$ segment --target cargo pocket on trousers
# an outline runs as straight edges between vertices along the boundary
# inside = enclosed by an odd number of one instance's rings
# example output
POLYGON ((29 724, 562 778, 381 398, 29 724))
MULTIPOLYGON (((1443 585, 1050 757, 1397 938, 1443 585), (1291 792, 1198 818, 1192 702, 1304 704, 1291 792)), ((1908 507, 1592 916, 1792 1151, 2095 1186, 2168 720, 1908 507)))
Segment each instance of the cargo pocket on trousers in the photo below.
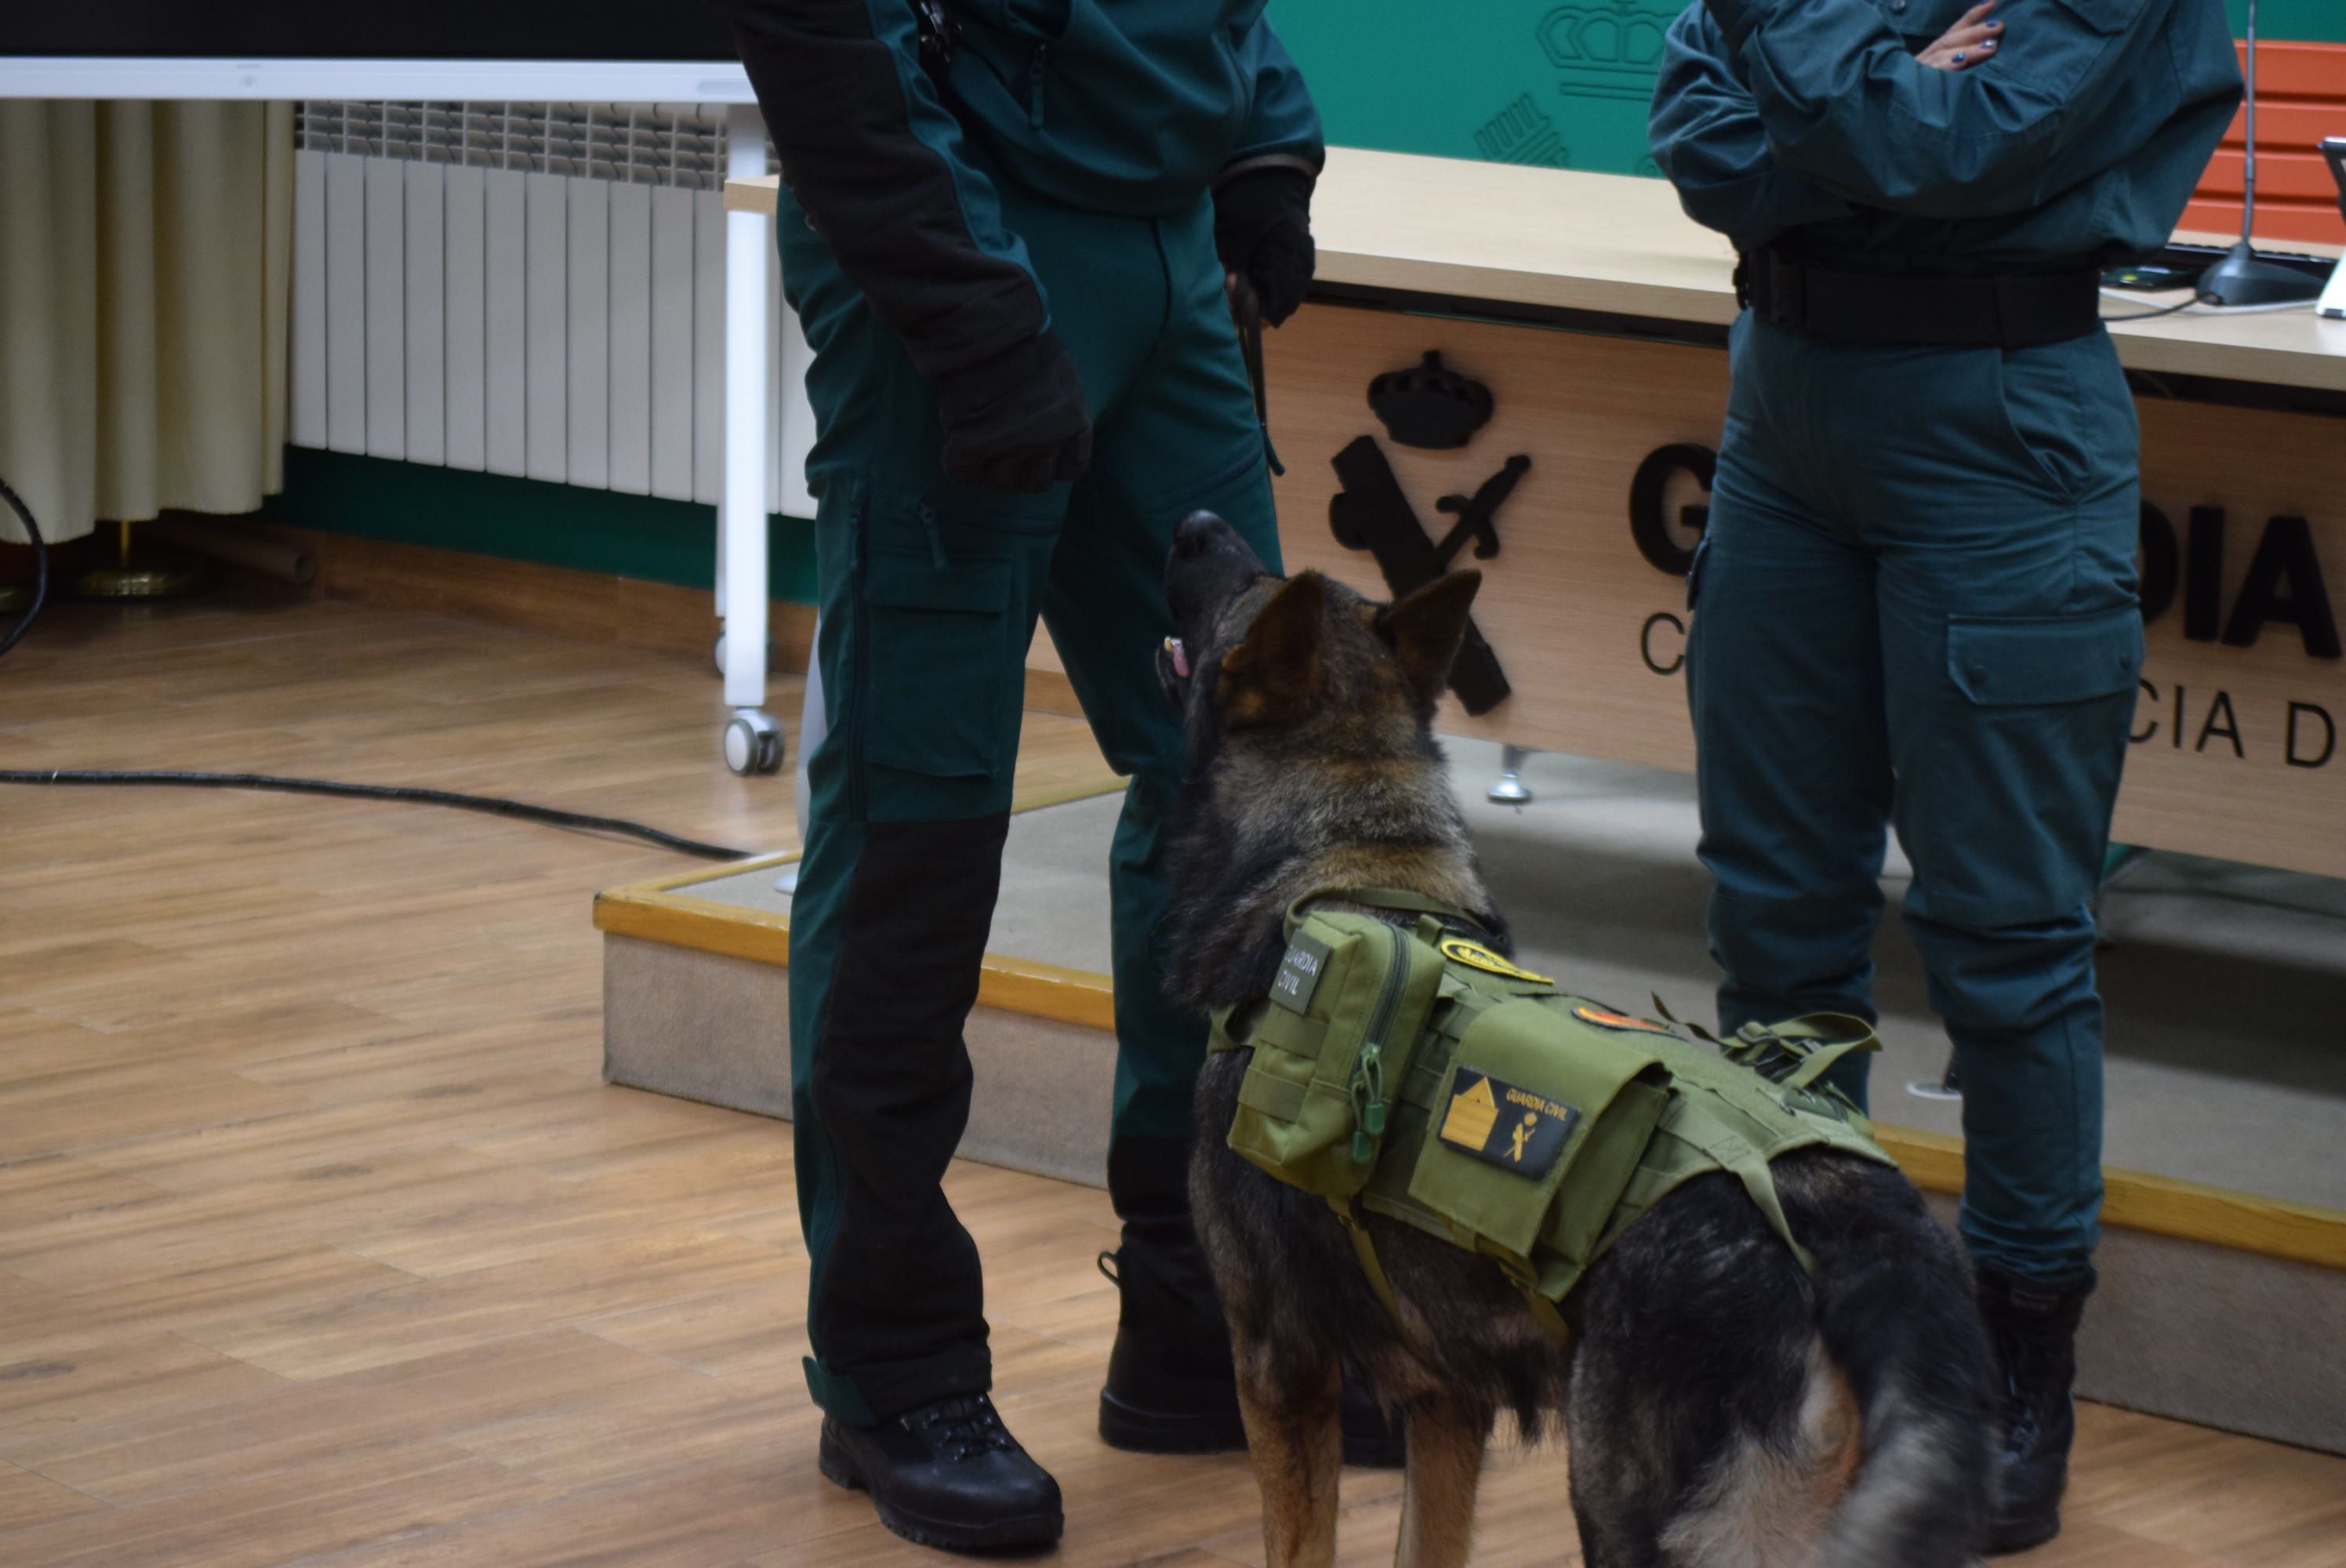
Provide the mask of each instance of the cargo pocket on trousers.
POLYGON ((2134 692, 2143 657, 2143 631, 2139 608, 2127 605, 2103 611, 2054 617, 1950 617, 1947 637, 1948 675, 1958 690, 1974 705, 1989 708, 2050 707, 2080 703, 2134 692))
POLYGON ((999 558, 936 559, 932 556, 874 552, 867 561, 862 596, 867 621, 864 759, 869 763, 939 779, 992 779, 1004 772, 1015 746, 1015 709, 1022 695, 1011 636, 1012 562, 999 558))
POLYGON ((1907 914, 1981 931, 2069 919, 2091 897, 2101 871, 2134 709, 2143 647, 2142 622, 2137 606, 2126 606, 2052 617, 1952 617, 1946 629, 1945 701, 1909 715, 1899 753, 1901 837, 1916 869, 1907 914))

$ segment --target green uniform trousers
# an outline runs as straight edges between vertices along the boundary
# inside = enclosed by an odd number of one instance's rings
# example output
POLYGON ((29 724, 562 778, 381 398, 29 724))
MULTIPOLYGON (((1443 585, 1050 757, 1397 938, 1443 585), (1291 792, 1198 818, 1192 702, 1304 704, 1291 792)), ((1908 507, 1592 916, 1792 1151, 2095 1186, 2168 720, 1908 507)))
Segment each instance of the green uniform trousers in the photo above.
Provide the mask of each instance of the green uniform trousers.
MULTIPOLYGON (((2025 1276, 2071 1273, 2092 1252, 2100 1198, 2102 1007, 2095 987, 2093 911, 2143 652, 2136 571, 2138 442, 2132 400, 2106 333, 2025 350, 1895 348, 1821 342, 1746 315, 1734 330, 1732 390, 1708 521, 1695 566, 1688 661, 1705 860, 1714 877, 1709 924, 1723 1029, 1821 1010, 1874 1017, 1870 986, 1886 829, 1894 826, 1915 873, 1902 909, 1961 1069, 1968 1169, 1961 1227, 1974 1256, 2025 1276)), ((1834 1075, 1862 1105, 1864 1058, 1850 1057, 1834 1075)))
POLYGON ((819 1404, 845 1420, 872 1421, 991 1380, 978 1257, 939 1185, 966 1123, 972 1074, 963 1036, 995 901, 1023 708, 1025 658, 1040 616, 1105 755, 1129 781, 1110 864, 1117 1055, 1110 1176, 1120 1213, 1185 1204, 1182 1169, 1193 1081, 1205 1051, 1205 1021, 1175 1013, 1163 999, 1164 833, 1182 765, 1178 720, 1155 675, 1155 648, 1172 630, 1162 584, 1174 524, 1207 507, 1229 520, 1267 563, 1280 559, 1262 440, 1214 251, 1208 195, 1176 218, 1108 217, 1052 205, 1001 179, 1006 228, 1022 237, 1086 391, 1096 437, 1089 472, 1043 496, 972 491, 948 483, 941 468, 942 427, 932 391, 784 190, 779 221, 785 290, 815 351, 808 382, 820 431, 808 470, 818 501, 819 661, 831 726, 810 759, 811 819, 791 919, 790 1008, 799 1206, 811 1260, 809 1385, 819 1404))

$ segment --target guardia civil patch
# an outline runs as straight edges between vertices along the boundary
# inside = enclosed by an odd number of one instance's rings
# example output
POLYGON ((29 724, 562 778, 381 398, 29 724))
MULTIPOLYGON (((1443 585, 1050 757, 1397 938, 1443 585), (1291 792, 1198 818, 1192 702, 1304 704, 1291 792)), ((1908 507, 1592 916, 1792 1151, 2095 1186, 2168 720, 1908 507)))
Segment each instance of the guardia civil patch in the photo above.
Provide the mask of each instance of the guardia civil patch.
POLYGON ((1305 1013, 1321 978, 1331 951, 1327 944, 1300 931, 1290 942, 1269 993, 1270 1002, 1297 1013, 1305 1013))
POLYGON ((1578 1109, 1461 1064, 1454 1075, 1450 1104, 1438 1131, 1442 1141, 1478 1158, 1534 1180, 1545 1176, 1563 1149, 1580 1116, 1578 1109))
POLYGON ((1607 1029, 1663 1034, 1673 1033, 1668 1026, 1658 1022, 1626 1014, 1589 1003, 1574 1006, 1573 1015, 1586 1023, 1607 1029))
POLYGON ((1554 984, 1552 978, 1525 970, 1478 943, 1463 938, 1449 937, 1439 943, 1441 952, 1447 958, 1473 968, 1508 978, 1541 984, 1554 984))

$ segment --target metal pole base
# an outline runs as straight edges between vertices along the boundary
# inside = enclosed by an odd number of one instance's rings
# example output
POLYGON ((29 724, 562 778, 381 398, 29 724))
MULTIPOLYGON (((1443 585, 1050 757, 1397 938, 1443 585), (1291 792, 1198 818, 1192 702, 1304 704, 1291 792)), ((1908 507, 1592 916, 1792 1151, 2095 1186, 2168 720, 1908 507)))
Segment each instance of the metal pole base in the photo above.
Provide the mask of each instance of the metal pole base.
POLYGON ((1528 748, 1505 744, 1503 748, 1502 772, 1487 790, 1485 798, 1493 803, 1521 807, 1532 801, 1535 796, 1519 778, 1519 769, 1531 753, 1528 748))
POLYGON ((1914 1082, 1907 1084, 1907 1093, 1918 1098, 1941 1101, 1961 1101, 1963 1095, 1955 1059, 1952 1052, 1939 1082, 1914 1082))
POLYGON ((171 552, 140 552, 127 558, 86 569, 71 580, 68 589, 76 596, 87 599, 143 600, 179 597, 193 595, 208 585, 211 578, 210 565, 200 557, 171 552))

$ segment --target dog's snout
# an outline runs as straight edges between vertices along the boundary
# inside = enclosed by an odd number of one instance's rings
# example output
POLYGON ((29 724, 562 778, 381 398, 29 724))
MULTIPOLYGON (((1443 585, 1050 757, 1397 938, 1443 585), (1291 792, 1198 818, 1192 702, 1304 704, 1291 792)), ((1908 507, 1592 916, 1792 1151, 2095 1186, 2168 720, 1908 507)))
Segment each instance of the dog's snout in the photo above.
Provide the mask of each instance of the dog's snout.
POLYGON ((1175 526, 1164 582, 1177 632, 1193 638, 1214 610, 1229 600, 1264 572, 1260 560, 1236 528, 1213 512, 1201 510, 1190 513, 1175 526))
POLYGON ((1173 543, 1175 557, 1180 559, 1193 558, 1209 551, 1222 538, 1235 536, 1228 524, 1213 512, 1200 510, 1189 514, 1176 527, 1173 543))

